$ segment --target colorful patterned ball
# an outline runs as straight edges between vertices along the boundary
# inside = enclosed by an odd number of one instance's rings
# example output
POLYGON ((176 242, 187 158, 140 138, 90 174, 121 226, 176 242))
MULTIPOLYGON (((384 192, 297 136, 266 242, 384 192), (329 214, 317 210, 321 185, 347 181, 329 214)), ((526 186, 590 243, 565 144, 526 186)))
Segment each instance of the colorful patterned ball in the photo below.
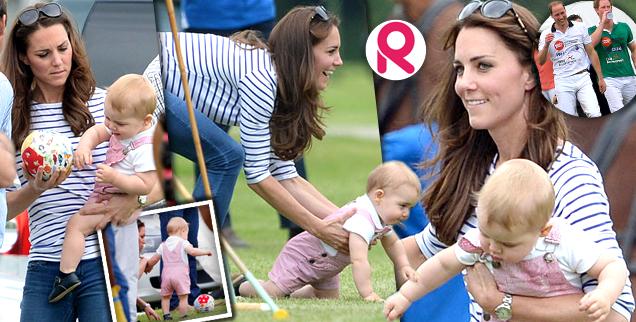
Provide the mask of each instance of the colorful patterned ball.
POLYGON ((53 172, 59 167, 64 170, 68 170, 72 167, 73 154, 73 150, 71 142, 68 138, 56 132, 36 130, 30 133, 24 141, 21 147, 21 153, 25 168, 30 174, 35 176, 39 167, 43 165, 43 179, 48 180, 53 172))
POLYGON ((196 311, 201 313, 205 312, 209 312, 213 310, 214 308, 214 299, 211 295, 207 294, 201 294, 195 299, 194 303, 194 307, 196 311))

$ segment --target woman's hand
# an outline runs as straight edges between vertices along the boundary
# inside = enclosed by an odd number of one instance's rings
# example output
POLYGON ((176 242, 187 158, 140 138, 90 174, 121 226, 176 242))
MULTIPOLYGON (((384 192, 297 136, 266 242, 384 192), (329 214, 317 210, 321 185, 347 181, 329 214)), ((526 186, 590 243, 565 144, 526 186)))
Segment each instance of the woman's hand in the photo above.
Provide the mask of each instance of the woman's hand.
POLYGON ((37 171, 35 176, 32 176, 27 170, 24 163, 22 164, 23 172, 32 188, 38 195, 42 194, 43 192, 56 186, 63 182, 70 174, 72 170, 64 171, 59 167, 54 171, 52 172, 50 177, 46 180, 43 179, 44 175, 44 171, 42 166, 39 167, 37 171))
POLYGON ((144 306, 144 312, 150 321, 151 320, 161 320, 161 319, 151 306, 144 306))
POLYGON ((473 296, 475 301, 487 312, 493 312, 496 307, 500 304, 504 296, 504 294, 498 290, 493 276, 484 264, 478 263, 474 265, 466 268, 467 274, 463 277, 466 283, 467 291, 473 296))
POLYGON ((335 248, 339 252, 345 254, 349 254, 349 233, 342 228, 344 222, 352 216, 357 211, 354 207, 341 215, 339 218, 326 220, 322 220, 322 227, 311 233, 322 241, 335 248))
POLYGON ((96 229, 102 229, 110 222, 115 225, 124 225, 128 223, 135 212, 139 207, 136 195, 120 194, 105 194, 103 199, 98 203, 96 203, 83 207, 79 210, 80 215, 104 215, 103 219, 96 227, 96 229))

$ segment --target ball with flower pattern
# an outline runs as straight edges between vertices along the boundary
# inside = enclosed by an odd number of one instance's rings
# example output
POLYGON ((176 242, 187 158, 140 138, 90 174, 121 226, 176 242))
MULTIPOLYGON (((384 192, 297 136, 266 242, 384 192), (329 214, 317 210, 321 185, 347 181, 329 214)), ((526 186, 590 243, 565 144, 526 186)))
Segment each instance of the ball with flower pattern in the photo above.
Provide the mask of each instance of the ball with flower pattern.
POLYGON ((195 299, 194 303, 194 307, 196 311, 201 313, 205 312, 209 312, 213 310, 214 308, 214 299, 211 295, 207 294, 201 294, 195 299))
POLYGON ((39 167, 43 166, 43 179, 48 180, 53 172, 60 167, 63 171, 67 171, 72 167, 73 153, 73 149, 70 139, 58 133, 50 131, 35 130, 28 135, 23 142, 21 148, 21 154, 25 169, 32 175, 35 176, 39 167))

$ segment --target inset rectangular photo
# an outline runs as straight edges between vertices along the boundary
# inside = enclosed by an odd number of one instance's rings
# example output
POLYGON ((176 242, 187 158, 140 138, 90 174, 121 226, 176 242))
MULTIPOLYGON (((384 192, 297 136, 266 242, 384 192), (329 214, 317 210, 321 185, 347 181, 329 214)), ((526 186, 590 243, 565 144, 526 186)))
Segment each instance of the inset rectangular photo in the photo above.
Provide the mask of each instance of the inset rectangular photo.
MULTIPOLYGON (((137 244, 137 225, 129 219, 139 208, 163 199, 156 179, 151 140, 156 122, 151 116, 156 109, 154 90, 142 76, 146 66, 158 52, 153 4, 152 0, 136 1, 66 0, 54 1, 0 0, 0 34, 4 35, 0 79, 0 162, 0 275, 0 321, 112 321, 96 231, 110 220, 115 228, 111 242, 118 238, 137 244), (44 56, 55 59, 54 67, 43 60, 44 56), (22 117, 11 117, 12 112, 19 113, 22 117)), ((121 268, 131 273, 130 294, 137 295, 135 284, 139 258, 136 247, 129 247, 131 266, 121 268)), ((135 297, 127 307, 129 321, 136 321, 135 297)))
POLYGON ((137 321, 167 320, 182 321, 209 321, 232 317, 232 313, 219 240, 216 218, 212 217, 212 200, 193 203, 142 212, 137 220, 137 224, 114 228, 112 234, 100 234, 101 253, 108 286, 111 315, 114 321, 125 321, 124 308, 131 305, 137 305, 137 321), (127 297, 118 296, 123 287, 127 289, 127 297), (107 255, 112 247, 115 247, 113 258, 107 255), (138 251, 139 257, 129 255, 133 249, 138 251), (123 231, 127 227, 133 227, 137 232, 123 231), (138 291, 131 298, 131 291, 134 287, 138 291), (127 285, 121 286, 117 281, 125 280, 127 285), (212 231, 208 226, 207 222, 212 222, 212 231), (115 278, 119 274, 123 274, 125 278, 115 278))

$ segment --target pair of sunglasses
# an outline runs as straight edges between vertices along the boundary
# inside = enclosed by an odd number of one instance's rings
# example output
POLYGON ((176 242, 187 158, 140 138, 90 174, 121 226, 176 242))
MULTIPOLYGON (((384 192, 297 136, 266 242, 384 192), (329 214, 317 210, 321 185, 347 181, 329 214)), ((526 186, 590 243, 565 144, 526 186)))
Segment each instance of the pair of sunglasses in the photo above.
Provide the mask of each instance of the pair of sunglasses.
POLYGON ((461 11, 458 17, 458 21, 462 21, 478 9, 480 9, 481 14, 485 17, 493 19, 497 19, 503 17, 508 11, 512 11, 513 14, 521 28, 531 41, 533 41, 525 25, 513 8, 512 2, 508 0, 494 0, 480 1, 478 0, 469 2, 461 11))
POLYGON ((58 17, 62 15, 62 7, 57 3, 49 3, 39 8, 31 8, 24 11, 18 16, 18 19, 21 24, 25 26, 30 26, 37 22, 42 14, 44 16, 53 18, 58 17))
POLYGON ((327 21, 329 20, 329 16, 325 7, 321 5, 319 6, 314 7, 314 14, 311 19, 313 20, 313 19, 317 17, 322 21, 327 21))

